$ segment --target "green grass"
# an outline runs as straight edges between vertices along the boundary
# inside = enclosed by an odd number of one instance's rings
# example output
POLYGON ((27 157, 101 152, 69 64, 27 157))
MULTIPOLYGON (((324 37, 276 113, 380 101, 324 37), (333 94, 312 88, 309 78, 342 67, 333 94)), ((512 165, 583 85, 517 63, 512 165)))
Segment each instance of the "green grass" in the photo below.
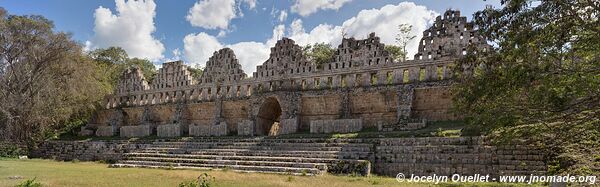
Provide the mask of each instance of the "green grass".
MULTIPOLYGON (((271 174, 249 173, 241 173, 230 171, 188 170, 172 170, 129 168, 108 168, 106 164, 91 162, 61 162, 49 160, 41 160, 37 159, 23 160, 0 158, 0 187, 9 186, 14 186, 29 179, 35 179, 44 186, 96 186, 100 187, 125 186, 138 186, 142 187, 153 186, 176 186, 182 182, 194 180, 205 172, 215 179, 215 186, 233 187, 238 186, 260 187, 279 186, 304 186, 308 187, 317 186, 337 187, 348 186, 397 186, 420 187, 430 186, 434 184, 420 183, 400 183, 391 177, 372 176, 368 177, 336 176, 327 174, 322 176, 295 176, 271 174), (21 176, 23 179, 8 179, 12 176, 21 176)), ((477 184, 442 184, 439 186, 506 186, 496 183, 479 183, 477 184)))

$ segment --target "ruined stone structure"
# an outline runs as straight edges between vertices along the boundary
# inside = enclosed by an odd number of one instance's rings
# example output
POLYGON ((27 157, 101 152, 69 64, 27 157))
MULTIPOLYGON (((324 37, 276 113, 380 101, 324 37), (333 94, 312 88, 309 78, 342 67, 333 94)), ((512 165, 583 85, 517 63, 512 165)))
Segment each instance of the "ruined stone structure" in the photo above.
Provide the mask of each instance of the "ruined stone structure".
POLYGON ((382 131, 412 130, 425 127, 427 121, 450 120, 459 118, 450 112, 452 75, 450 67, 454 61, 467 53, 469 43, 486 49, 486 43, 458 11, 449 10, 437 18, 433 26, 424 31, 418 51, 413 60, 401 61, 394 60, 374 33, 370 34, 364 39, 344 38, 338 47, 331 62, 316 64, 304 55, 301 48, 292 39, 282 38, 271 50, 270 56, 249 78, 243 71, 233 51, 227 48, 216 51, 206 64, 206 68, 199 80, 194 80, 181 61, 165 63, 149 87, 139 68, 125 71, 115 93, 107 97, 106 109, 97 112, 81 133, 103 136, 139 137, 156 135, 162 139, 122 141, 118 140, 100 141, 47 141, 32 156, 46 158, 92 160, 100 159, 118 161, 111 167, 188 168, 226 168, 239 171, 318 175, 324 173, 354 173, 366 175, 372 172, 382 175, 394 176, 399 173, 420 175, 487 174, 494 176, 540 174, 546 170, 543 156, 533 146, 493 146, 482 137, 455 137, 385 138, 383 132, 376 137, 339 139, 331 138, 294 138, 274 135, 301 133, 347 133, 370 129, 382 131), (168 139, 181 136, 193 136, 192 138, 168 139), (211 137, 209 136, 235 136, 239 137, 211 137))
POLYGON ((376 128, 382 130, 407 130, 424 127, 424 121, 449 120, 457 118, 448 110, 451 106, 450 86, 452 74, 449 67, 455 60, 466 53, 468 44, 475 44, 487 48, 485 42, 458 11, 450 10, 438 17, 432 27, 424 31, 418 51, 413 60, 401 62, 393 59, 375 34, 369 34, 366 39, 344 38, 336 51, 332 61, 318 65, 303 55, 302 48, 291 39, 283 38, 272 47, 270 57, 252 73, 253 77, 247 77, 232 50, 227 48, 216 51, 206 64, 206 68, 200 80, 193 80, 185 65, 180 61, 165 63, 149 87, 138 68, 125 71, 115 93, 107 97, 106 108, 95 115, 87 129, 101 136, 121 135, 126 137, 147 135, 192 136, 236 135, 273 135, 294 133, 298 131, 317 133, 352 132, 367 128, 376 128), (148 133, 134 133, 135 128, 148 133), (157 131, 170 131, 162 133, 157 131))

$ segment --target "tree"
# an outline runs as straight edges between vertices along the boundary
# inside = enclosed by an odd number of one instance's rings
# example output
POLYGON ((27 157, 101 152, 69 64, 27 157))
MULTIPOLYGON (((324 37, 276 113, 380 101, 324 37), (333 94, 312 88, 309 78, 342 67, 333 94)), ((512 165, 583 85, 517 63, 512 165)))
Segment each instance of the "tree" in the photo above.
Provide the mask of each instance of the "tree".
POLYGON ((397 46, 391 45, 386 45, 384 48, 384 50, 388 52, 394 60, 404 60, 407 58, 405 58, 406 56, 402 48, 397 46))
POLYGON ((493 43, 492 50, 469 48, 465 58, 457 62, 456 68, 458 84, 455 89, 455 101, 457 109, 466 117, 467 123, 471 126, 464 132, 481 133, 491 136, 496 142, 511 143, 516 139, 544 148, 550 160, 551 173, 599 174, 600 168, 600 118, 600 25, 598 18, 600 7, 597 1, 551 1, 505 0, 501 9, 488 8, 474 14, 474 24, 483 36, 493 43))
POLYGON ((396 54, 401 55, 399 59, 403 60, 404 62, 407 58, 407 52, 406 48, 409 42, 413 40, 416 36, 411 34, 412 30, 412 25, 406 24, 401 24, 397 27, 399 32, 396 36, 396 41, 401 48, 402 49, 401 53, 396 54))
POLYGON ((318 66, 318 67, 322 67, 322 64, 330 62, 333 60, 334 52, 335 54, 335 49, 332 48, 330 44, 322 43, 316 43, 312 45, 308 45, 303 48, 303 51, 305 55, 310 60, 314 61, 318 66))
POLYGON ((70 121, 77 119, 88 119, 93 110, 98 107, 101 99, 108 91, 101 80, 102 74, 98 70, 96 65, 82 51, 82 47, 70 39, 70 35, 62 32, 54 32, 52 22, 40 16, 23 16, 9 15, 4 9, 0 8, 0 133, 0 139, 25 142, 30 146, 50 136, 54 135, 70 121))
POLYGON ((150 83, 153 79, 156 73, 156 69, 153 63, 145 59, 134 58, 130 58, 125 50, 119 47, 110 47, 105 49, 96 49, 90 52, 89 51, 89 56, 100 65, 106 75, 109 75, 105 78, 107 78, 113 87, 115 87, 119 80, 121 75, 126 69, 136 66, 141 69, 146 81, 150 83))

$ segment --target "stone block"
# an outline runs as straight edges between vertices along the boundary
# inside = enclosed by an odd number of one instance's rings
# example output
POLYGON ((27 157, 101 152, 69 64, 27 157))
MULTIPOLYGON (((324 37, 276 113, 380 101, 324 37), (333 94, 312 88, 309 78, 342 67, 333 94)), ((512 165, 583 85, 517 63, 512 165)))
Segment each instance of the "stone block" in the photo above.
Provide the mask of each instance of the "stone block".
POLYGON ((226 136, 228 131, 227 130, 227 123, 225 122, 221 122, 220 124, 214 125, 193 125, 189 126, 189 132, 191 136, 226 136))
POLYGON ((150 136, 152 133, 152 128, 149 126, 151 125, 140 125, 136 126, 124 126, 120 128, 120 137, 139 137, 150 136))
POLYGON ((277 134, 279 135, 286 134, 292 134, 297 132, 298 130, 298 118, 292 118, 288 119, 285 119, 281 120, 280 127, 278 130, 277 134))
POLYGON ((254 122, 250 120, 245 120, 240 122, 239 122, 237 127, 238 135, 243 136, 250 136, 254 135, 255 131, 254 133, 255 126, 254 128, 254 122))
POLYGON ((115 135, 115 131, 113 127, 111 126, 99 126, 96 131, 96 136, 105 137, 107 136, 111 136, 115 135))
POLYGON ((164 125, 159 125, 157 128, 157 136, 160 137, 178 137, 182 135, 183 133, 183 129, 181 125, 179 124, 166 124, 164 125))
POLYGON ((336 119, 332 120, 314 120, 310 122, 310 132, 313 133, 344 133, 357 132, 361 130, 362 130, 362 119, 336 119))

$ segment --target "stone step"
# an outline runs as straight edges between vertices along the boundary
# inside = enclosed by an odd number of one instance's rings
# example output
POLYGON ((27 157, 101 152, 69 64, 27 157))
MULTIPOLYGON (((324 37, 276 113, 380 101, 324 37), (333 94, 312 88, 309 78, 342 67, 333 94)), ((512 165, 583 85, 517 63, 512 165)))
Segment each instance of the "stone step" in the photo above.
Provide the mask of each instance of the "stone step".
POLYGON ((180 163, 209 164, 234 165, 262 166, 292 167, 297 168, 316 168, 322 170, 327 170, 327 165, 324 163, 310 163, 311 160, 293 159, 279 159, 264 157, 262 159, 254 158, 251 159, 247 158, 242 159, 233 157, 213 158, 186 157, 185 157, 181 154, 177 157, 164 157, 166 156, 158 157, 128 157, 125 161, 152 161, 157 162, 180 163))
POLYGON ((137 152, 142 153, 163 153, 182 154, 205 155, 239 156, 272 156, 295 157, 318 158, 326 158, 349 159, 369 159, 374 153, 367 151, 304 151, 282 150, 265 150, 243 149, 187 149, 165 148, 150 148, 137 152))
POLYGON ((175 169, 226 169, 234 171, 243 172, 251 172, 274 173, 284 174, 303 175, 320 175, 326 172, 326 171, 313 168, 302 168, 288 167, 266 166, 259 166, 237 165, 215 164, 207 164, 185 163, 172 163, 166 162, 144 161, 130 161, 126 160, 116 164, 113 164, 109 167, 116 167, 114 168, 125 167, 137 167, 152 168, 175 169))
MULTIPOLYGON (((200 147, 184 147, 164 146, 153 146, 146 149, 158 150, 163 149, 169 149, 173 150, 180 149, 231 149, 239 149, 260 150, 292 150, 313 151, 342 151, 342 147, 308 147, 280 146, 269 146, 271 147, 265 146, 222 146, 200 147)), ((361 150, 363 149, 359 149, 357 150, 361 150)))
POLYGON ((194 142, 180 141, 178 142, 154 142, 153 145, 174 145, 197 146, 202 146, 206 145, 217 146, 222 145, 245 146, 257 146, 255 145, 270 146, 276 145, 281 146, 297 146, 320 147, 370 147, 374 144, 366 143, 320 143, 316 142, 302 143, 270 142, 194 142))
POLYGON ((262 137, 254 138, 229 137, 228 137, 186 137, 188 138, 174 139, 163 139, 157 140, 154 142, 193 142, 237 142, 235 143, 243 142, 264 142, 285 143, 366 143, 370 140, 356 139, 343 139, 321 138, 266 138, 262 137))
POLYGON ((146 153, 130 153, 126 155, 126 159, 130 160, 134 160, 139 157, 148 158, 148 157, 161 158, 170 158, 193 159, 200 159, 223 160, 232 160, 241 161, 239 160, 248 161, 271 161, 280 162, 313 163, 331 163, 340 160, 336 158, 315 158, 293 157, 288 157, 266 156, 232 156, 210 155, 202 155, 182 154, 178 154, 146 153))

